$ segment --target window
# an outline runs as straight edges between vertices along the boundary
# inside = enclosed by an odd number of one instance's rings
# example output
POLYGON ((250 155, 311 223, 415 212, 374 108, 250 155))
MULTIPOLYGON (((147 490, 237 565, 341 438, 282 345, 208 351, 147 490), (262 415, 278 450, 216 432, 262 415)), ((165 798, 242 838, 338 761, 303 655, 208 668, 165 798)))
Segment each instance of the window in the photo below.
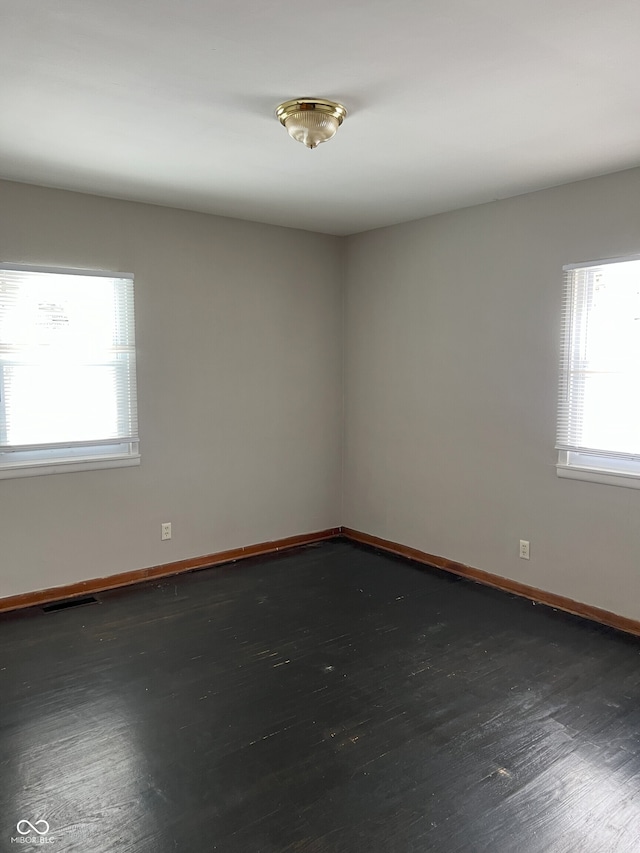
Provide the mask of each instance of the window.
POLYGON ((0 478, 139 464, 137 423, 133 278, 130 274, 0 265, 0 478))
POLYGON ((563 315, 563 335, 559 393, 557 443, 559 454, 557 470, 559 476, 640 488, 640 256, 565 266, 565 295, 563 315))

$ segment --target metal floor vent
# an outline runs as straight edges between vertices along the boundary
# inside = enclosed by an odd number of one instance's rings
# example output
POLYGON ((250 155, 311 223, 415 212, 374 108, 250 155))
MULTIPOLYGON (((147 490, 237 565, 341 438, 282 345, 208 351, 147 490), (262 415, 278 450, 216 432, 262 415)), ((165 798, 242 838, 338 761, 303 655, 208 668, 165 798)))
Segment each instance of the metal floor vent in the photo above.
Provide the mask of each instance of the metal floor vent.
POLYGON ((45 612, 54 612, 87 605, 100 603, 97 597, 93 595, 90 596, 78 597, 66 600, 51 603, 43 606, 42 609, 45 612))

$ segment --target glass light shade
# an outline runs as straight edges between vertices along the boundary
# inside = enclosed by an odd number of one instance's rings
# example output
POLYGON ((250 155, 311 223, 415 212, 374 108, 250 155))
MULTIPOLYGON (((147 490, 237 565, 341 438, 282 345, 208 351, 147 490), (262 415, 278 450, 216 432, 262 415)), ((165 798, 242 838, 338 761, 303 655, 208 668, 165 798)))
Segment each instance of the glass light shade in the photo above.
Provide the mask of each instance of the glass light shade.
POLYGON ((339 120, 333 116, 312 111, 301 111, 294 113, 284 121, 284 125, 291 137, 311 149, 315 148, 319 144, 327 141, 333 137, 339 128, 339 120))
POLYGON ((332 101, 303 98, 285 102, 277 108, 276 115, 291 137, 311 149, 333 137, 342 123, 347 114, 343 105, 332 101))

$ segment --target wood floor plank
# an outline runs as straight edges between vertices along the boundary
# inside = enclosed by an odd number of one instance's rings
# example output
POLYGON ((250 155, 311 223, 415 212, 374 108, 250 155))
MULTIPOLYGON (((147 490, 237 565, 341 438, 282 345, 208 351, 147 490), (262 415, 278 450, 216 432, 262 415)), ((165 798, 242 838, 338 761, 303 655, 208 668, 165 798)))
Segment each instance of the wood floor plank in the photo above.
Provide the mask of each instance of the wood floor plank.
POLYGON ((640 640, 521 599, 345 541, 334 541, 102 594, 97 604, 48 613, 37 608, 0 615, 0 849, 156 853, 196 849, 229 853, 423 853, 638 853, 640 844, 640 640), (48 821, 50 844, 12 842, 23 819, 41 830, 48 821))

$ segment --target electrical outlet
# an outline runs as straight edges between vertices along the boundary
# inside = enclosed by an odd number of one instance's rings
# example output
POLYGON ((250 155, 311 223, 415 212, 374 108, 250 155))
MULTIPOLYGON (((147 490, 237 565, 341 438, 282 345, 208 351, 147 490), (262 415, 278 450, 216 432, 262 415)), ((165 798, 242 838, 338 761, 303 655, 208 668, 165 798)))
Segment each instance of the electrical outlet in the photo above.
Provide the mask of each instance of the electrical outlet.
POLYGON ((529 541, 525 540, 520 540, 519 555, 520 559, 530 560, 530 545, 529 541))
POLYGON ((161 540, 170 540, 172 537, 171 522, 161 523, 161 540))

